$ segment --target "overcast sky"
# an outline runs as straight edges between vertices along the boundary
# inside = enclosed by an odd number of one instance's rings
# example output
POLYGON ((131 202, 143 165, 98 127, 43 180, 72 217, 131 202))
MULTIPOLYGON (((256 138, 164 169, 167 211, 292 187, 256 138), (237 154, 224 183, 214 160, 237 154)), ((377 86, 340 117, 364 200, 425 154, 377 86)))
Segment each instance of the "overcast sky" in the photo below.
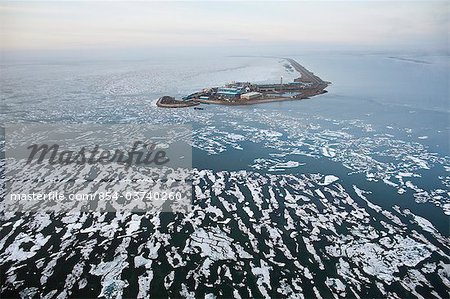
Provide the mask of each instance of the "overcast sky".
POLYGON ((271 44, 316 45, 323 47, 337 45, 396 48, 420 48, 444 50, 448 48, 450 22, 449 17, 449 1, 432 1, 398 2, 382 1, 374 2, 364 1, 342 2, 338 1, 320 2, 299 1, 295 2, 136 2, 98 2, 94 3, 82 2, 48 2, 44 3, 30 2, 0 2, 0 46, 2 50, 25 50, 111 48, 147 48, 166 46, 207 46, 216 45, 223 46, 244 45, 254 46, 271 44))

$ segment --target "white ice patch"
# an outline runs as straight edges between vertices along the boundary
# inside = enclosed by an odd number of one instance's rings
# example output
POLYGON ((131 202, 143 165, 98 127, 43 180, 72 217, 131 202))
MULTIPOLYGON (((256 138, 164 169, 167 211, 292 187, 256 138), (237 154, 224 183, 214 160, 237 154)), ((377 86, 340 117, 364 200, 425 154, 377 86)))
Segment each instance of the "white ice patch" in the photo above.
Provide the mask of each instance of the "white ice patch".
POLYGON ((430 169, 429 165, 428 164, 425 160, 412 156, 407 156, 407 158, 408 158, 414 162, 415 164, 421 168, 426 169, 430 169))
POLYGON ((328 157, 335 157, 336 155, 336 151, 333 149, 328 147, 324 147, 323 146, 322 151, 323 156, 328 157))
POLYGON ((265 298, 269 298, 270 297, 268 293, 267 289, 271 290, 270 277, 270 272, 272 269, 264 260, 260 260, 260 267, 256 267, 253 263, 251 263, 252 267, 252 272, 255 276, 257 280, 257 284, 258 288, 261 293, 265 298))
POLYGON ((320 184, 326 186, 324 185, 328 185, 335 182, 336 181, 340 179, 336 176, 332 175, 326 175, 322 184, 321 182, 320 184))
POLYGON ((217 228, 213 228, 210 232, 202 228, 198 228, 197 230, 192 233, 189 240, 186 245, 183 252, 188 253, 192 251, 192 248, 199 248, 202 257, 209 257, 212 261, 225 260, 235 260, 236 258, 234 251, 231 247, 231 243, 232 239, 228 237, 225 233, 217 228))

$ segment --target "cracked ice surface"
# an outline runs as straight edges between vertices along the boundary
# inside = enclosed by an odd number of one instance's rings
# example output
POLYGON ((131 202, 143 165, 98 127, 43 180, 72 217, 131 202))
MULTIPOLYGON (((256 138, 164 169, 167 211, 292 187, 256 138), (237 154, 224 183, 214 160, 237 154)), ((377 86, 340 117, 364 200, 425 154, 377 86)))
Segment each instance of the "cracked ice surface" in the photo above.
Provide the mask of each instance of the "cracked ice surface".
POLYGON ((2 292, 16 290, 24 294, 36 294, 43 296, 73 297, 81 293, 110 298, 131 297, 142 297, 146 294, 166 294, 170 296, 229 296, 240 297, 262 296, 273 297, 294 294, 299 297, 361 296, 363 289, 374 296, 400 298, 403 291, 426 297, 433 291, 433 296, 443 298, 448 290, 448 262, 449 240, 435 229, 432 224, 408 210, 395 207, 386 209, 371 202, 370 193, 356 186, 347 190, 341 185, 337 176, 323 175, 261 174, 249 171, 221 172, 195 171, 195 199, 193 209, 186 215, 161 213, 140 215, 123 213, 113 216, 107 213, 50 215, 51 223, 43 214, 25 214, 21 223, 14 214, 2 214, 4 237, 1 241, 1 265, 7 269, 2 292), (88 289, 98 278, 102 287, 94 291, 88 289), (39 240, 37 247, 25 246, 29 240, 39 240), (56 279, 65 281, 64 285, 49 284, 56 279), (127 275, 130 271, 137 274, 132 276, 127 275))

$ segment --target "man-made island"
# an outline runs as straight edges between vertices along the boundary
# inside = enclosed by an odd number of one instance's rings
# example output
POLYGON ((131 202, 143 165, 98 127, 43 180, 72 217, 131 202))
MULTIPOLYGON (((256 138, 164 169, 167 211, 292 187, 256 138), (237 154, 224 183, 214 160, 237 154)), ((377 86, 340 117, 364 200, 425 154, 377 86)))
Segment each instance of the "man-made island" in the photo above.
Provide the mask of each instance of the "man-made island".
POLYGON ((295 70, 299 72, 301 76, 292 82, 283 84, 282 80, 276 84, 255 84, 248 82, 234 82, 221 87, 207 88, 184 97, 180 100, 176 100, 174 97, 164 96, 158 99, 156 106, 166 108, 181 108, 199 105, 201 103, 210 104, 233 105, 246 105, 270 102, 310 98, 310 97, 328 92, 324 89, 331 83, 323 80, 309 71, 293 59, 285 58, 295 70))

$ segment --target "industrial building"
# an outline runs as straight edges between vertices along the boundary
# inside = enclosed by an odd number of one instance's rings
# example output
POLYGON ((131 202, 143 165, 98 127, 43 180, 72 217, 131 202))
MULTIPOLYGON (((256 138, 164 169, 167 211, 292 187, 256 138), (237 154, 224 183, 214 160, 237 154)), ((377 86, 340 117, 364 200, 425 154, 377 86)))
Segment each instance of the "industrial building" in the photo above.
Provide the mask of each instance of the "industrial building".
POLYGON ((262 97, 262 93, 258 92, 247 92, 249 93, 241 94, 240 98, 246 100, 250 100, 257 99, 262 97))
POLYGON ((218 88, 216 95, 217 93, 217 95, 229 98, 235 98, 240 96, 242 92, 242 88, 234 88, 220 87, 222 88, 218 88))
POLYGON ((301 82, 290 82, 292 83, 282 84, 260 84, 256 86, 256 89, 261 92, 271 92, 290 91, 297 91, 301 90, 305 88, 305 86, 311 86, 301 82))

